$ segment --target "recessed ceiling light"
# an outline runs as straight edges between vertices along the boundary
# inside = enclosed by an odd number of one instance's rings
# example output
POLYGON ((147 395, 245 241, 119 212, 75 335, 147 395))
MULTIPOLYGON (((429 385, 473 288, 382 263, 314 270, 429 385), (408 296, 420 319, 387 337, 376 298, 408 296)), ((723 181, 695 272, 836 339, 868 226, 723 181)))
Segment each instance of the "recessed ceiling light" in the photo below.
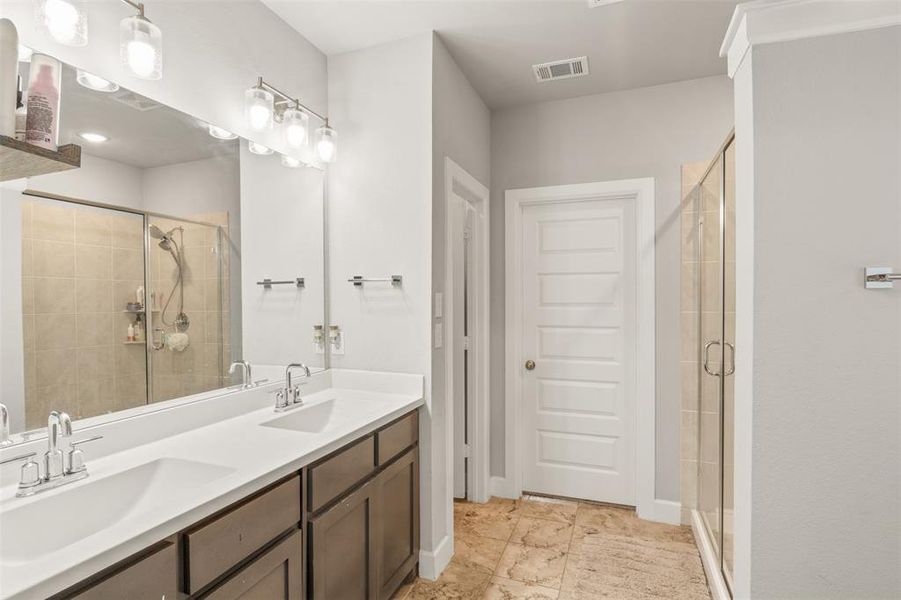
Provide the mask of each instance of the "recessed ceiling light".
POLYGON ((617 3, 624 1, 622 0, 588 0, 588 4, 590 8, 594 8, 617 3))
POLYGON ((77 135, 82 139, 91 143, 100 143, 108 141, 109 138, 101 134, 93 132, 81 132, 77 135))
POLYGON ((273 150, 261 144, 252 141, 248 141, 248 148, 250 152, 259 155, 269 155, 273 154, 273 150))
POLYGON ((119 85, 81 69, 77 69, 76 81, 82 86, 95 91, 106 92, 108 93, 117 91, 119 89, 119 85))
POLYGON ((223 140, 232 140, 237 138, 237 135, 229 131, 215 125, 209 124, 208 129, 210 135, 215 138, 223 140))

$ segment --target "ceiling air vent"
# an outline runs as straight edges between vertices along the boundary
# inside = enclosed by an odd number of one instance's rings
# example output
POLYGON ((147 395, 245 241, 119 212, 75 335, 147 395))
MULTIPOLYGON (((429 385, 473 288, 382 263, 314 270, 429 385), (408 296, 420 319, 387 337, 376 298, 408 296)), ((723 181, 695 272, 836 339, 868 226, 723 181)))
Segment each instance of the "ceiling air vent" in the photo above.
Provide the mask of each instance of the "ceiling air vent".
POLYGON ((122 88, 119 91, 111 95, 111 99, 131 107, 142 112, 156 109, 160 107, 160 104, 150 99, 129 90, 122 88))
POLYGON ((582 57, 533 65, 533 71, 538 82, 572 78, 587 75, 589 71, 587 55, 582 57))
POLYGON ((588 4, 590 8, 595 8, 607 5, 618 3, 624 0, 588 0, 588 4))

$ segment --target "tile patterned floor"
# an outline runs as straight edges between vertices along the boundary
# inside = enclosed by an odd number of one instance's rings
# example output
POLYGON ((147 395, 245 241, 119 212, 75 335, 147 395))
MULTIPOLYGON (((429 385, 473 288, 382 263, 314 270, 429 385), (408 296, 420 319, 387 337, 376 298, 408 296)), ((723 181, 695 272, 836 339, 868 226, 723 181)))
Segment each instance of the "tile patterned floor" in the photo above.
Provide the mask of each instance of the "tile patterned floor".
POLYGON ((402 587, 393 600, 568 600, 575 585, 574 574, 584 537, 589 534, 607 532, 623 535, 638 535, 666 540, 692 540, 691 529, 639 520, 632 509, 531 496, 519 500, 493 499, 484 505, 459 502, 454 504, 455 554, 449 566, 436 582, 419 579, 402 587))

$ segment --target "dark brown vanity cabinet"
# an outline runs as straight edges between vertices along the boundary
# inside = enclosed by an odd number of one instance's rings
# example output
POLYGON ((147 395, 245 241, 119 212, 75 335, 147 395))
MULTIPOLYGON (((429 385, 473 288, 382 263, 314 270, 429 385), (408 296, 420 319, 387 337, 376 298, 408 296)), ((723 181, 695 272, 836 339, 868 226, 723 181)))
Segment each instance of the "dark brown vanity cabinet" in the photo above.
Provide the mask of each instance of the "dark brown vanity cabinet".
POLYGON ((303 596, 302 576, 303 572, 303 544, 301 531, 297 530, 257 558, 252 561, 209 593, 203 596, 203 600, 301 600, 303 596))
POLYGON ((250 495, 186 529, 56 595, 52 599, 111 600, 388 600, 417 567, 419 544, 419 495, 418 416, 415 410, 373 432, 360 437, 318 461, 250 495))
MULTIPOLYGON (((309 470, 308 497, 318 497, 324 509, 310 515, 308 525, 308 595, 311 600, 388 600, 417 566, 419 546, 419 498, 418 419, 414 411, 375 433, 373 445, 366 440, 356 445, 375 449, 374 454, 358 453, 354 460, 349 460, 348 450, 344 449, 313 465, 309 470), (326 498, 316 493, 317 479, 314 473, 352 473, 356 476, 368 469, 376 474, 344 495, 326 498)), ((328 477, 332 490, 335 477, 328 477)))

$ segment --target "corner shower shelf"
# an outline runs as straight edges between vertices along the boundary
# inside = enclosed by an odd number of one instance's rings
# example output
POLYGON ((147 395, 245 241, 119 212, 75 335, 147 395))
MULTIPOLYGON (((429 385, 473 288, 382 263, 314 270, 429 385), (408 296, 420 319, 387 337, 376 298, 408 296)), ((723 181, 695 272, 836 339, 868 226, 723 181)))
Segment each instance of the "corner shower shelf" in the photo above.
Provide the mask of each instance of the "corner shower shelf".
POLYGON ((5 181, 75 169, 81 167, 81 146, 71 144, 60 146, 57 151, 52 151, 6 136, 0 135, 0 181, 5 181))
POLYGON ((125 345, 146 345, 146 341, 123 341, 122 343, 125 345))

